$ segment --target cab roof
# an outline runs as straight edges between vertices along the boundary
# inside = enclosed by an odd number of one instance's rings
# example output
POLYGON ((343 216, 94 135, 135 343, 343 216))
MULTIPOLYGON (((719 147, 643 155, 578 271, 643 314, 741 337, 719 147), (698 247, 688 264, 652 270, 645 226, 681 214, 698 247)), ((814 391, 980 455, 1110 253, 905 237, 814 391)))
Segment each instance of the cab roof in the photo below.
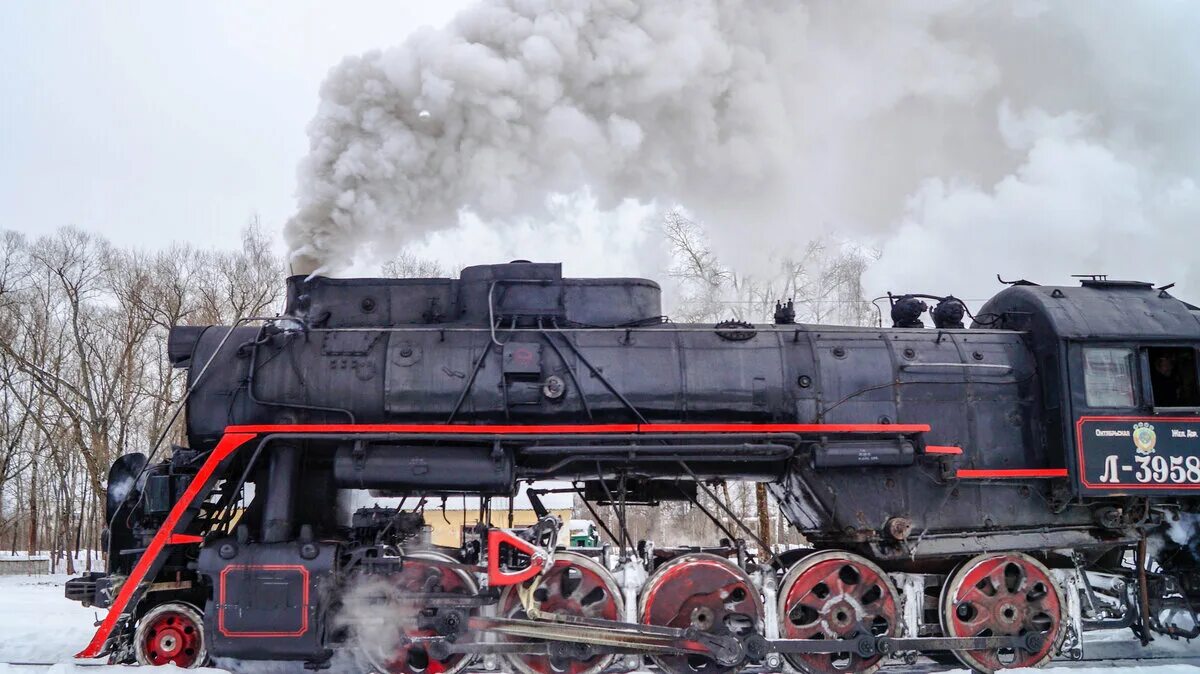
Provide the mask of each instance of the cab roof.
POLYGON ((1089 280, 1076 287, 1025 284, 1013 285, 997 294, 981 308, 972 327, 1048 331, 1062 339, 1141 339, 1166 340, 1171 339, 1200 340, 1200 309, 1174 297, 1165 289, 1155 289, 1151 283, 1135 281, 1089 280))

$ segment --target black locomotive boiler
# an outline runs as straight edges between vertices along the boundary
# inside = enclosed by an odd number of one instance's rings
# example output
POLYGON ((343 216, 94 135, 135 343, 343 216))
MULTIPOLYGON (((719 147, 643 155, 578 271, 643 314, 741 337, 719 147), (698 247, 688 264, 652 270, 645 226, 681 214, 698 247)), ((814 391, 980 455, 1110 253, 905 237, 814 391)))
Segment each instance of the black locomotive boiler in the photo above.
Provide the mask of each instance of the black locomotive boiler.
POLYGON ((661 315, 659 286, 644 279, 563 279, 560 264, 514 263, 466 268, 458 279, 289 279, 285 314, 227 326, 177 327, 170 335, 169 358, 188 373, 185 443, 159 463, 131 453, 113 465, 108 504, 108 570, 70 581, 68 596, 109 610, 82 656, 196 667, 212 657, 287 660, 322 668, 340 648, 387 673, 456 672, 472 667, 541 674, 639 668, 647 657, 664 673, 732 672, 747 666, 808 672, 870 672, 894 658, 953 655, 978 671, 1040 665, 1056 655, 1078 656, 1087 628, 1127 626, 1140 636, 1196 637, 1200 576, 1189 538, 1200 509, 1200 310, 1147 283, 1088 279, 1077 288, 1015 283, 989 300, 966 329, 961 302, 944 297, 929 315, 914 295, 894 300, 892 329, 795 324, 782 304, 773 325, 671 323, 661 315), (673 550, 633 541, 624 523, 628 506, 686 499, 720 523, 729 520, 712 486, 724 480, 765 482, 785 516, 813 547, 776 554, 755 542, 755 529, 742 523, 724 539, 673 550), (433 547, 424 534, 423 512, 446 497, 476 496, 484 522, 505 522, 490 501, 544 479, 569 484, 585 506, 615 522, 606 554, 558 545, 561 522, 547 514, 532 528, 483 527, 461 548, 433 547), (391 505, 346 508, 363 489, 391 505))

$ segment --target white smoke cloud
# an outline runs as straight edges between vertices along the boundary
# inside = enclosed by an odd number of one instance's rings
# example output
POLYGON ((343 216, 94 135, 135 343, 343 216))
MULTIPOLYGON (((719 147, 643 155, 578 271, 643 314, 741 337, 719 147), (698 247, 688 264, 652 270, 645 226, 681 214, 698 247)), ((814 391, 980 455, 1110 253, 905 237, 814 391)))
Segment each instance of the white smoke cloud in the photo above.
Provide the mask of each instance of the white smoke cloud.
POLYGON ((1178 283, 1186 289, 1200 287, 1194 266, 1196 244, 1200 242, 1200 190, 1191 176, 1161 175, 1147 169, 1138 160, 1087 134, 1088 120, 1075 113, 1052 117, 1037 109, 1019 118, 1000 108, 1000 133, 1013 147, 1026 153, 1016 171, 987 187, 938 179, 926 180, 908 202, 898 229, 883 245, 881 263, 868 272, 868 285, 896 290, 957 293, 961 297, 984 298, 997 287, 994 274, 1063 284, 1070 273, 1107 273, 1114 277, 1178 283))
MULTIPOLYGON (((752 269, 773 254, 825 233, 874 242, 884 254, 869 279, 869 287, 969 293, 990 292, 993 271, 1057 281, 1072 272, 1127 273, 1186 282, 1189 244, 1194 250, 1200 127, 1191 122, 1200 101, 1200 5, 1170 2, 1139 5, 1135 13, 1118 5, 1060 2, 811 3, 728 0, 487 0, 464 12, 445 29, 419 31, 394 48, 347 59, 330 73, 310 133, 311 153, 300 168, 299 210, 285 228, 295 271, 336 273, 405 245, 459 239, 471 251, 486 250, 462 235, 477 222, 501 234, 555 226, 596 227, 598 223, 562 223, 553 196, 586 194, 603 211, 632 200, 652 206, 684 205, 706 224, 716 248, 731 265, 752 269)), ((533 249, 520 255, 545 259, 536 236, 525 237, 533 249)))
POLYGON ((1173 542, 1180 546, 1191 547, 1194 553, 1198 532, 1200 532, 1200 513, 1180 513, 1179 519, 1172 521, 1169 526, 1167 534, 1173 542))

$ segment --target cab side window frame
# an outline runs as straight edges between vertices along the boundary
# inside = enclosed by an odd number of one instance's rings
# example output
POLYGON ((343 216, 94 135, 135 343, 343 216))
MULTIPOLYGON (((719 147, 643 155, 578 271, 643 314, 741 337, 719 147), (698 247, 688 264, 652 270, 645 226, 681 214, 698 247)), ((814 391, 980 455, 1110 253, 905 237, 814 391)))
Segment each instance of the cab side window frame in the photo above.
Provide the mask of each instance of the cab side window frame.
POLYGON ((1081 349, 1085 403, 1089 409, 1108 409, 1131 410, 1139 408, 1144 400, 1139 353, 1133 346, 1121 345, 1089 345, 1081 349))

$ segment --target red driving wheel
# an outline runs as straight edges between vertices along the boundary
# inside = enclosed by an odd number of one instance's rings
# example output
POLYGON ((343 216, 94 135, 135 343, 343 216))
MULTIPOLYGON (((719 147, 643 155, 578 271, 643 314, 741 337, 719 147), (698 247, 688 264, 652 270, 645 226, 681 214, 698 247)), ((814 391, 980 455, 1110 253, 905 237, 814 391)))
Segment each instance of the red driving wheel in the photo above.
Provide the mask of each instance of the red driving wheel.
MULTIPOLYGON (((564 551, 556 551, 552 568, 533 581, 538 584, 532 594, 539 610, 547 613, 616 621, 623 620, 624 605, 616 579, 598 563, 581 554, 564 551)), ((526 674, 595 674, 606 669, 614 659, 613 655, 597 655, 583 659, 561 659, 539 654, 512 654, 506 657, 516 671, 526 674)), ((517 585, 506 589, 500 604, 500 616, 525 619, 527 615, 518 595, 517 585)), ((510 641, 524 641, 513 636, 510 641)))
MULTIPOLYGON (((761 598, 750 576, 727 559, 706 553, 687 553, 674 558, 660 566, 650 577, 642 589, 640 604, 640 619, 643 624, 698 630, 715 634, 744 637, 761 630, 764 612, 761 598)), ((660 669, 669 674, 731 674, 743 666, 723 666, 702 655, 655 655, 651 656, 660 669)))
POLYGON ((207 659, 207 646, 203 630, 203 622, 200 612, 192 605, 180 602, 168 602, 153 608, 142 617, 135 632, 135 646, 137 659, 140 664, 158 666, 171 664, 183 668, 192 668, 202 666, 207 659))
POLYGON ((471 575, 457 567, 453 558, 435 551, 418 551, 404 554, 402 570, 397 574, 379 577, 378 582, 387 586, 373 588, 367 584, 362 588, 367 594, 378 593, 386 596, 382 612, 394 614, 394 620, 378 621, 379 615, 372 615, 374 624, 360 626, 357 638, 361 651, 374 670, 382 674, 454 674, 468 665, 471 659, 467 654, 451 654, 444 659, 434 658, 418 639, 437 636, 433 629, 417 628, 415 615, 424 608, 421 596, 428 593, 474 595, 479 591, 471 575))
POLYGON ((1024 635, 1032 632, 1042 634, 1040 647, 1033 651, 1021 649, 1000 649, 956 652, 957 657, 965 664, 978 671, 989 672, 1004 668, 1037 667, 1049 660, 1065 633, 1061 628, 1063 621, 1063 604, 1060 591, 1046 567, 1027 555, 1013 552, 981 555, 967 561, 951 577, 943 589, 941 601, 941 620, 944 633, 951 637, 1024 635))
MULTIPOLYGON (((779 600, 780 634, 785 639, 852 639, 863 629, 876 636, 897 636, 899 625, 896 590, 885 572, 866 558, 843 551, 824 551, 807 556, 792 567, 781 585, 779 600)), ((786 656, 789 662, 800 671, 815 674, 832 674, 838 672, 868 673, 879 668, 883 656, 876 655, 866 658, 850 650, 842 653, 791 654, 786 656)))

